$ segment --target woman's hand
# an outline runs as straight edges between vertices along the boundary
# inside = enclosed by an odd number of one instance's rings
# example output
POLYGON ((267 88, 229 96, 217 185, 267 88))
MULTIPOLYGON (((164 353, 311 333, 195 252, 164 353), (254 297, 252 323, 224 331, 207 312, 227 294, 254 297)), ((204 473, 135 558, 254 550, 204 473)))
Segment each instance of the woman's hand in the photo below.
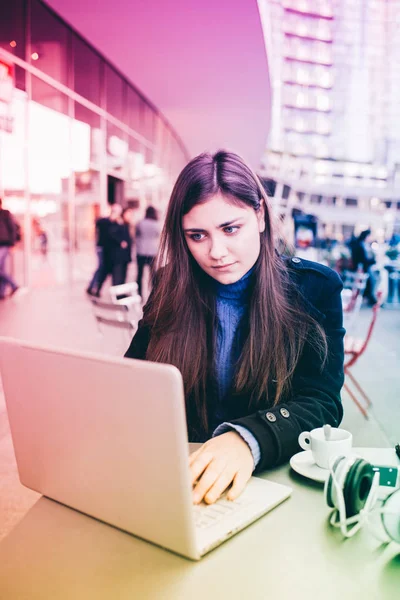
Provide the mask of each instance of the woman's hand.
POLYGON ((254 470, 254 462, 252 454, 248 445, 236 431, 231 431, 210 439, 189 457, 192 485, 197 481, 193 491, 193 502, 197 504, 204 500, 208 504, 213 504, 233 481, 232 486, 227 495, 227 499, 232 500, 236 499, 244 489, 254 470))

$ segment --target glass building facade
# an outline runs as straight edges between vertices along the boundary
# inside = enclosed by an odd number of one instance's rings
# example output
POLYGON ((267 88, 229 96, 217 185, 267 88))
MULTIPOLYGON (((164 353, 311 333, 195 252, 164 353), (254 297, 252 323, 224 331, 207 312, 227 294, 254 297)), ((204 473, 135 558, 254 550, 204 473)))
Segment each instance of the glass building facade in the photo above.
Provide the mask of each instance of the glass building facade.
POLYGON ((19 283, 35 287, 88 279, 94 266, 94 221, 100 214, 107 214, 109 205, 115 202, 136 208, 136 219, 141 218, 147 205, 151 204, 162 212, 177 176, 190 157, 179 137, 156 107, 111 64, 45 4, 39 0, 14 0, 0 3, 0 195, 3 199, 3 206, 13 213, 20 225, 21 239, 13 251, 11 269, 19 283))

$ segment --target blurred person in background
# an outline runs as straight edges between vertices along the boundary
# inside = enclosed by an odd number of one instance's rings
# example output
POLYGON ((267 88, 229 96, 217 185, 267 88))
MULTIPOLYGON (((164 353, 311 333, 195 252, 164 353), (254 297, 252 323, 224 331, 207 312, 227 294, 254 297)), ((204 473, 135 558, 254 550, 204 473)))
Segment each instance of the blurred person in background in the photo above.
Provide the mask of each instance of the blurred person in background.
POLYGON ((4 299, 7 286, 11 288, 10 296, 14 295, 19 288, 19 287, 12 277, 6 273, 8 259, 10 255, 10 249, 14 246, 17 241, 17 236, 18 230, 16 222, 10 212, 2 207, 2 198, 0 198, 0 299, 4 299))
POLYGON ((115 265, 113 270, 115 282, 113 285, 118 285, 126 282, 127 275, 127 271, 129 264, 132 260, 132 244, 133 240, 131 230, 133 223, 133 216, 134 212, 132 208, 128 207, 122 211, 122 221, 121 240, 118 261, 117 260, 118 267, 115 272, 115 265))
POLYGON ((126 282, 126 278, 128 266, 131 261, 131 257, 132 239, 130 229, 132 221, 133 211, 131 208, 125 208, 122 212, 122 207, 118 204, 113 204, 108 226, 104 229, 103 252, 103 267, 100 273, 96 295, 100 297, 101 288, 109 274, 112 279, 112 285, 119 285, 126 282))
MULTIPOLYGON (((106 231, 110 222, 110 218, 108 217, 101 217, 96 220, 95 226, 96 244, 96 252, 98 260, 98 266, 86 291, 89 295, 96 296, 100 296, 99 287, 99 283, 104 274, 104 259, 103 255, 104 249, 104 244, 106 237, 106 231)), ((118 206, 117 212, 119 212, 121 207, 117 204, 112 206, 118 206)), ((111 206, 110 216, 113 214, 113 208, 111 206)))
POLYGON ((376 304, 377 300, 375 295, 375 291, 377 283, 377 277, 372 267, 376 262, 375 256, 369 241, 371 230, 368 229, 361 232, 359 236, 351 240, 350 245, 353 266, 353 270, 356 271, 361 264, 363 271, 369 275, 364 294, 370 306, 376 304))
POLYGON ((38 235, 40 246, 40 250, 42 255, 46 258, 48 253, 48 236, 46 232, 42 227, 38 235))
POLYGON ((155 260, 158 250, 161 231, 161 225, 159 221, 156 209, 152 206, 148 206, 145 214, 145 218, 138 223, 136 229, 136 245, 138 272, 137 275, 138 292, 142 297, 142 286, 144 269, 145 265, 149 265, 151 282, 153 286, 155 269, 154 270, 155 260))
POLYGON ((45 259, 48 253, 48 236, 38 218, 32 218, 32 231, 38 242, 40 252, 45 259))

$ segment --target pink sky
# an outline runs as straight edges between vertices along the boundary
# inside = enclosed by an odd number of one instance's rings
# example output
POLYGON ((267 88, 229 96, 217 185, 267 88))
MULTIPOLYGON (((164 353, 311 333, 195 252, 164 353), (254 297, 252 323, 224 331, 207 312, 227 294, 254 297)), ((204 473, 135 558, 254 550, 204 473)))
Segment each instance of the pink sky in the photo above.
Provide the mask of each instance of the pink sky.
POLYGON ((255 0, 48 0, 48 4, 119 68, 163 113, 181 137, 192 156, 203 151, 226 147, 240 153, 256 168, 265 145, 269 126, 270 103, 267 61, 257 4, 255 0))

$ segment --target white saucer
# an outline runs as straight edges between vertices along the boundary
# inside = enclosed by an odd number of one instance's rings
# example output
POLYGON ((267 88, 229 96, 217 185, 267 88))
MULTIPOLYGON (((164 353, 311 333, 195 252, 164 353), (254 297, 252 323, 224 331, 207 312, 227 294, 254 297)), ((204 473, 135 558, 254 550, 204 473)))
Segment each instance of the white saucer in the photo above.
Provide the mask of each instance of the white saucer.
POLYGON ((312 451, 301 451, 291 457, 290 461, 290 465, 294 471, 306 477, 315 481, 321 482, 325 482, 328 478, 329 474, 329 469, 323 469, 316 465, 312 456, 312 451))
MULTIPOLYGON (((301 475, 318 482, 324 482, 328 479, 329 473, 329 469, 324 469, 317 466, 313 459, 311 451, 301 451, 291 457, 290 462, 292 469, 301 475)), ((397 457, 393 448, 353 448, 352 455, 361 457, 375 465, 395 466, 399 467, 399 462, 397 457)))

